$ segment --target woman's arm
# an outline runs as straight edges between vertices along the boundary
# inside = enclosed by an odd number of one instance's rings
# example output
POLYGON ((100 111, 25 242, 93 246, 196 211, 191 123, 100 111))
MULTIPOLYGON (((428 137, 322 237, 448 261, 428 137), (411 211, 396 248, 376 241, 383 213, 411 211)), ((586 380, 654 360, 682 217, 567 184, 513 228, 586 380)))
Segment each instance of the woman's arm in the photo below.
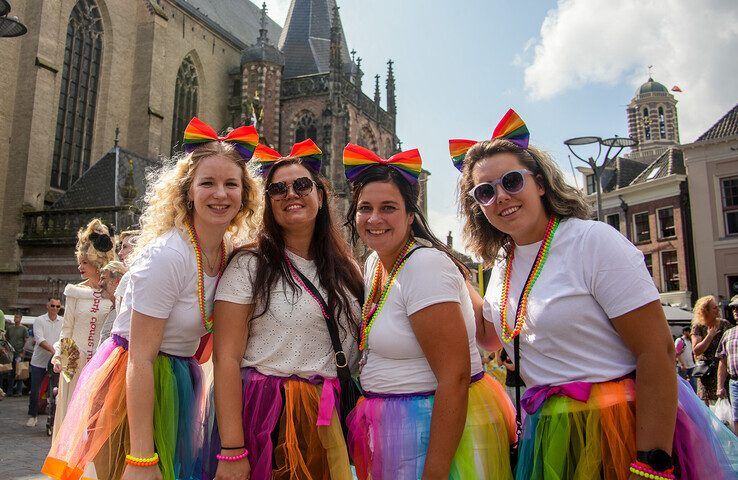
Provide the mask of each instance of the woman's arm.
POLYGON ((59 338, 53 345, 54 353, 51 363, 54 367, 55 374, 61 372, 61 338, 74 338, 73 335, 76 322, 76 307, 77 299, 71 296, 66 298, 65 307, 65 313, 59 338))
POLYGON ((476 340, 478 345, 482 348, 488 351, 495 351, 503 347, 494 328, 494 327, 484 320, 483 313, 483 307, 484 301, 475 288, 468 280, 466 283, 473 307, 475 316, 476 330, 476 340))
MULTIPOLYGON (((131 317, 131 327, 129 343, 129 355, 127 368, 126 391, 127 412, 130 434, 131 456, 143 458, 151 457, 155 451, 154 444, 153 414, 154 404, 154 382, 153 367, 161 344, 166 323, 164 319, 148 316, 133 310, 131 317)), ((150 467, 140 467, 127 465, 123 476, 125 480, 161 479, 161 474, 158 465, 150 467)))
POLYGON ((612 323, 624 342, 637 358, 636 374, 636 444, 639 451, 658 449, 671 453, 675 426, 677 407, 677 383, 674 371, 674 344, 661 306, 659 301, 654 301, 620 316, 612 319, 612 323))
POLYGON ((463 315, 459 304, 447 302, 426 307, 410 316, 410 323, 421 347, 438 382, 433 408, 429 442, 423 476, 424 480, 448 478, 453 457, 457 449, 464 427, 466 418, 470 377, 470 365, 469 348, 463 315))
POLYGON ((693 353, 696 356, 702 355, 709 347, 712 342, 714 338, 718 333, 720 323, 707 328, 707 335, 703 338, 698 335, 692 335, 693 353))
MULTIPOLYGON (((246 348, 248 337, 248 323, 253 312, 253 304, 244 305, 225 301, 216 301, 214 309, 214 337, 213 352, 215 401, 219 433, 222 447, 239 447, 245 445, 242 419, 243 397, 240 370, 241 362, 246 348)), ((249 461, 245 458, 239 461, 219 462, 215 478, 219 480, 237 480, 249 478, 250 468, 249 461)), ((242 454, 242 449, 232 450, 221 450, 221 454, 228 456, 242 454)))

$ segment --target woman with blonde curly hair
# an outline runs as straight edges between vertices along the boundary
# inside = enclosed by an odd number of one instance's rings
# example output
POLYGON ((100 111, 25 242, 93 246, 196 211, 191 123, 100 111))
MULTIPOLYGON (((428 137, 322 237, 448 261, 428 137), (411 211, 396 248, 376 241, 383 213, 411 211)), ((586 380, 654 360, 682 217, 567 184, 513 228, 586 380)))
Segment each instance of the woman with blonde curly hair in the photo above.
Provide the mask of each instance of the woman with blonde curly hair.
POLYGON ((195 357, 202 338, 211 330, 213 297, 234 239, 251 236, 259 208, 260 186, 245 166, 259 140, 254 126, 236 128, 223 138, 210 127, 194 117, 185 131, 185 154, 175 158, 150 179, 144 209, 140 221, 142 231, 130 262, 130 283, 126 291, 109 340, 104 343, 83 373, 69 408, 70 412, 46 460, 42 472, 54 478, 79 479, 87 465, 94 463, 99 479, 200 479, 201 468, 203 388, 201 369, 195 357))
POLYGON ((76 257, 79 271, 84 281, 78 284, 68 284, 64 290, 65 302, 65 314, 59 341, 54 344, 55 353, 52 360, 55 373, 63 372, 59 384, 54 422, 54 433, 58 431, 64 419, 68 403, 77 384, 81 371, 95 353, 99 338, 99 332, 105 313, 111 308, 111 302, 103 297, 102 290, 99 285, 101 269, 116 258, 108 228, 96 217, 77 233, 76 257))
POLYGON ((588 209, 581 193, 564 182, 563 175, 550 157, 528 145, 529 133, 524 121, 511 109, 496 128, 492 140, 479 142, 451 140, 451 152, 462 173, 460 192, 461 211, 466 218, 465 233, 473 251, 493 267, 483 305, 479 305, 478 339, 484 348, 495 350, 500 338, 528 388, 517 404, 527 412, 518 451, 516 479, 573 478, 632 480, 643 478, 735 479, 738 444, 730 432, 715 420, 685 381, 678 383, 674 370, 674 346, 655 285, 646 268, 642 253, 615 229, 602 222, 588 220, 588 209))
POLYGON ((711 294, 698 299, 693 308, 693 315, 691 337, 696 363, 695 370, 698 378, 697 395, 708 405, 717 401, 717 374, 718 360, 715 355, 724 331, 732 327, 728 321, 720 318, 718 304, 711 294))

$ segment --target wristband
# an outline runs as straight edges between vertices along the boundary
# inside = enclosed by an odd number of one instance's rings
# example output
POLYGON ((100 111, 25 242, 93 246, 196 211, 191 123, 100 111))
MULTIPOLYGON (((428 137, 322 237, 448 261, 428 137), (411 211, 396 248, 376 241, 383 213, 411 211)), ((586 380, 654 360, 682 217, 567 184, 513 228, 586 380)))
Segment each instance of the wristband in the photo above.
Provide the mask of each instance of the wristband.
POLYGON ((244 451, 240 454, 233 456, 229 456, 218 454, 216 455, 216 459, 220 461, 233 462, 241 460, 247 457, 248 456, 248 452, 245 448, 244 451))
POLYGON ((638 461, 633 461, 630 465, 629 471, 638 476, 653 480, 675 480, 675 477, 673 473, 673 468, 668 469, 665 471, 656 471, 646 464, 638 461))
POLYGON ((126 455, 125 462, 130 465, 141 467, 146 467, 153 466, 159 463, 159 458, 158 453, 155 452, 151 457, 145 458, 139 457, 135 457, 131 455, 126 455))
POLYGON ((247 448, 243 444, 242 446, 234 447, 229 447, 221 446, 221 450, 239 450, 247 448))

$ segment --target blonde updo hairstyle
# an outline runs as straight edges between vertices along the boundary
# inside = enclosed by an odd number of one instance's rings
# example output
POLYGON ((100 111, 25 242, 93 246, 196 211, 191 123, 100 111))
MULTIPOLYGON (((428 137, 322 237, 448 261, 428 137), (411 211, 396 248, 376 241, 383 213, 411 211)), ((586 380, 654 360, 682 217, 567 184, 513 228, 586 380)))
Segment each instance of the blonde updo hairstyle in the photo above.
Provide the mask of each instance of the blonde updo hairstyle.
POLYGON ((563 218, 572 217, 583 219, 590 219, 590 208, 579 190, 567 184, 562 173, 552 158, 546 153, 532 146, 524 149, 510 141, 502 139, 478 142, 469 149, 464 160, 460 187, 459 210, 466 219, 463 232, 467 245, 472 252, 483 259, 488 266, 497 259, 501 247, 507 254, 512 243, 510 235, 497 229, 487 220, 481 207, 468 193, 475 185, 472 174, 475 166, 483 160, 497 154, 508 153, 513 154, 524 168, 532 172, 536 180, 545 192, 541 198, 545 210, 548 215, 556 215, 563 218))
POLYGON ((77 234, 77 241, 75 253, 78 264, 86 260, 98 270, 110 262, 116 260, 116 255, 113 247, 109 251, 105 252, 97 250, 90 236, 94 234, 109 236, 109 231, 99 218, 95 218, 84 227, 79 230, 77 234))
POLYGON ((228 142, 214 141, 200 145, 193 152, 177 154, 166 162, 161 169, 147 174, 148 185, 144 200, 145 204, 139 223, 141 227, 141 232, 132 255, 134 259, 152 240, 175 227, 183 231, 186 223, 193 221, 193 211, 188 208, 188 195, 197 167, 202 159, 213 156, 224 156, 241 168, 243 191, 241 208, 227 228, 233 243, 241 243, 251 238, 257 227, 258 214, 261 207, 261 181, 256 179, 237 150, 228 142))

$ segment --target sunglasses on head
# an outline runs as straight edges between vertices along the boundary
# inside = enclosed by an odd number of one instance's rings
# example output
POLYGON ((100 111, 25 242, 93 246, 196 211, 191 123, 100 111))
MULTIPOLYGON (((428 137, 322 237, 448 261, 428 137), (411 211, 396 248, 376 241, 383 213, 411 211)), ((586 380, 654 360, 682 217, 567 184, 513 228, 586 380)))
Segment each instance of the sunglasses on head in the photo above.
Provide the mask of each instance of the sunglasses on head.
POLYGON ((304 197, 311 193, 314 185, 313 180, 307 177, 300 177, 289 183, 283 181, 271 183, 267 186, 266 191, 270 198, 276 200, 284 199, 288 194, 290 187, 292 188, 295 194, 299 197, 304 197))
POLYGON ((504 190, 509 194, 515 194, 521 192, 525 185, 525 174, 532 175, 534 174, 526 169, 508 171, 500 178, 491 182, 485 182, 478 184, 469 191, 468 195, 472 197, 477 203, 483 206, 488 206, 495 201, 497 193, 497 184, 501 185, 504 190))

